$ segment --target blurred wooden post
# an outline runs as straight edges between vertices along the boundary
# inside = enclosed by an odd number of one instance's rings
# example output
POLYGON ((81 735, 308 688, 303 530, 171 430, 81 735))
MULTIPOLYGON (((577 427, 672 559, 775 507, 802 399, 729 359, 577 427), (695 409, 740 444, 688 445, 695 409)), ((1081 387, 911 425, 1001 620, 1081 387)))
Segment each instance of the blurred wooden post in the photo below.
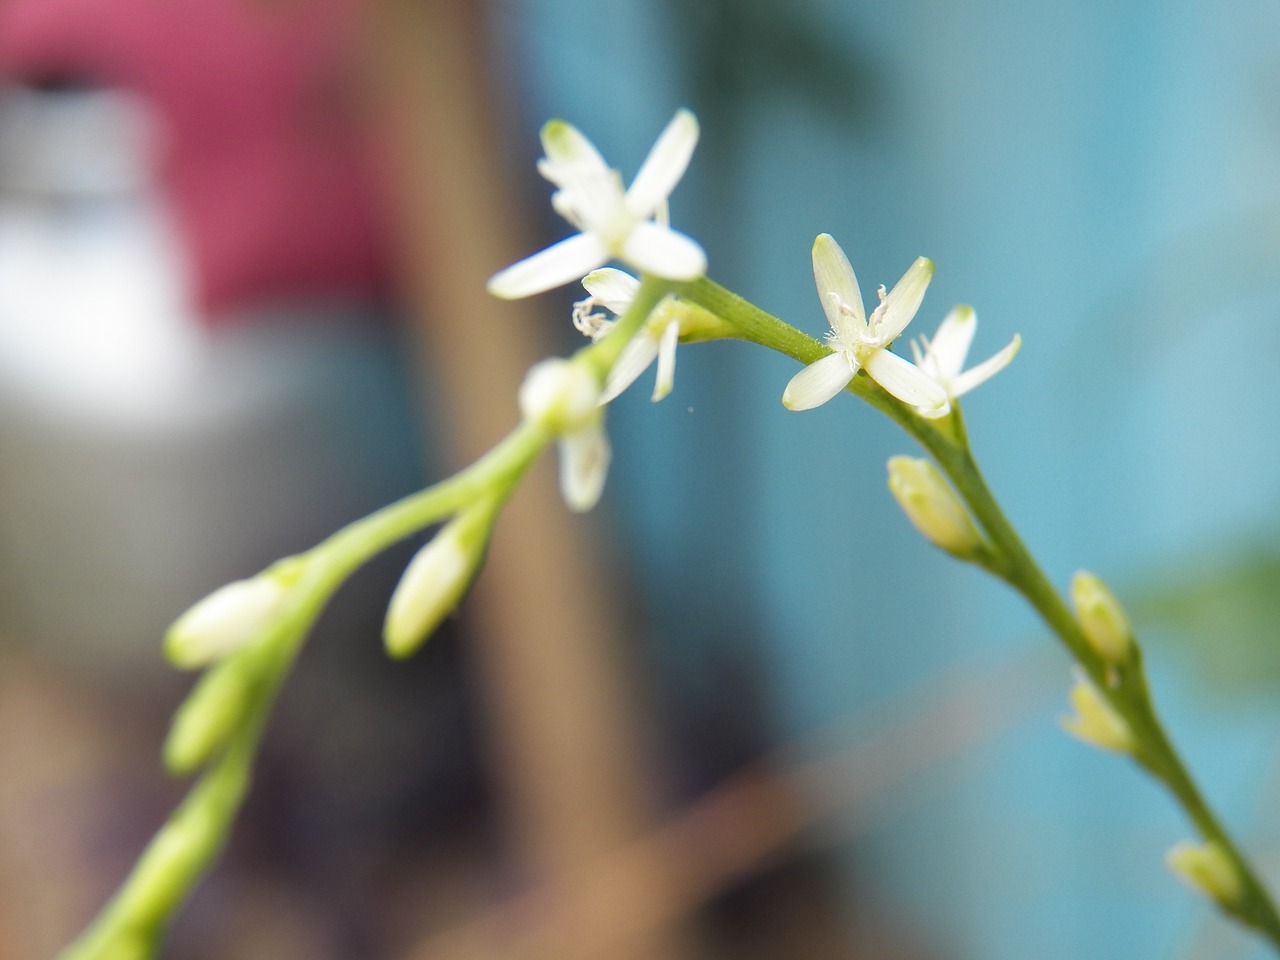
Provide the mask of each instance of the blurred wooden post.
MULTIPOLYGON (((647 829, 650 819, 651 767, 633 693, 626 681, 616 612, 587 536, 591 522, 570 515, 558 498, 553 457, 547 457, 504 511, 483 574, 466 607, 485 704, 496 776, 517 845, 534 878, 571 880, 598 868, 601 860, 647 829)), ((445 421, 458 466, 480 454, 516 422, 515 392, 529 365, 550 351, 540 336, 536 302, 497 302, 483 288, 492 271, 536 250, 509 182, 485 93, 486 74, 477 7, 471 0, 375 0, 371 6, 370 56, 380 127, 390 139, 403 291, 416 318, 420 344, 447 409, 430 411, 433 419, 445 421)), ((605 914, 596 916, 556 951, 560 957, 600 958, 596 944, 617 943, 608 930, 623 926, 630 899, 662 894, 660 868, 644 878, 605 914)), ((625 957, 680 958, 674 935, 634 945, 625 957)))

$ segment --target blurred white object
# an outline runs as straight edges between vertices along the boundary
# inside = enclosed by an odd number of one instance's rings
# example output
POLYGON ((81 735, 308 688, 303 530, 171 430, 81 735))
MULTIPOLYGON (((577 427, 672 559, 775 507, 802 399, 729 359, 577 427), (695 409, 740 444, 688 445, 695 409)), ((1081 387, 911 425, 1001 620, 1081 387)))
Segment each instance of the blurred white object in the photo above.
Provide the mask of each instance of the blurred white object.
POLYGON ((0 640, 23 639, 97 672, 164 670, 159 641, 171 619, 220 583, 246 576, 283 553, 302 549, 335 526, 406 490, 416 455, 391 346, 363 304, 289 302, 207 331, 194 312, 182 246, 151 178, 162 136, 144 103, 116 91, 0 89, 0 640))
POLYGON ((170 223, 150 186, 159 134, 157 125, 143 103, 121 92, 93 90, 40 91, 9 87, 0 98, 0 383, 70 409, 91 409, 104 418, 164 415, 169 393, 188 377, 198 360, 200 331, 189 303, 186 270, 170 223))

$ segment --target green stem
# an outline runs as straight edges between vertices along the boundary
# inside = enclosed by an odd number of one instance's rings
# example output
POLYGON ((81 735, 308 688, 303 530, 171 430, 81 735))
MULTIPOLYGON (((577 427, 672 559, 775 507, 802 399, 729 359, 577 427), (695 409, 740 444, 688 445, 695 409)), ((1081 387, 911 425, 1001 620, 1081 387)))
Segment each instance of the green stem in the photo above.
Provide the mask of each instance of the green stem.
MULTIPOLYGON (((249 788, 253 761, 271 708, 310 629, 335 590, 360 566, 392 545, 482 499, 505 503, 533 461, 555 437, 535 424, 521 423, 484 456, 452 477, 406 497, 344 527, 306 553, 281 562, 300 572, 291 609, 261 640, 259 648, 241 651, 246 687, 253 690, 252 703, 209 766, 144 851, 122 887, 83 934, 60 955, 60 960, 142 960, 153 955, 172 917, 220 853, 249 788)), ((634 301, 607 337, 578 351, 570 362, 584 364, 602 381, 629 340, 642 327, 656 302, 673 287, 668 282, 645 277, 634 301)))
POLYGON ((1242 880, 1243 893, 1238 901, 1221 906, 1238 920, 1262 933, 1280 953, 1280 918, 1270 894, 1205 799, 1170 740, 1153 704, 1135 643, 1132 660, 1116 669, 1102 661, 1089 645, 1069 607, 1049 581, 1004 514, 967 447, 953 445, 939 431, 916 436, 941 465, 987 533, 999 559, 994 572, 1025 597, 1088 674, 1097 690, 1127 722, 1137 744, 1133 759, 1165 785, 1205 840, 1217 843, 1229 856, 1242 880))
MULTIPOLYGON (((1226 912, 1263 935, 1280 952, 1280 916, 1269 893, 1207 803, 1172 744, 1154 708, 1136 644, 1130 661, 1117 669, 1104 662, 1086 640, 1073 613, 1032 556, 992 494, 969 448, 964 422, 958 407, 940 422, 924 419, 860 373, 847 388, 895 421, 933 456, 986 532, 991 547, 974 561, 1021 593, 1091 678, 1096 688, 1129 725, 1137 745, 1133 758, 1167 788, 1204 839, 1219 844, 1233 862, 1244 888, 1236 902, 1219 904, 1226 912)), ((824 345, 705 278, 682 285, 679 295, 712 312, 734 328, 738 336, 809 364, 830 353, 824 345)))
POLYGON ((269 711, 299 645, 295 641, 273 658, 278 662, 271 680, 245 722, 148 844, 126 880, 84 933, 59 955, 59 960, 143 960, 155 954, 170 922, 190 892, 220 854, 249 787, 253 762, 269 711))

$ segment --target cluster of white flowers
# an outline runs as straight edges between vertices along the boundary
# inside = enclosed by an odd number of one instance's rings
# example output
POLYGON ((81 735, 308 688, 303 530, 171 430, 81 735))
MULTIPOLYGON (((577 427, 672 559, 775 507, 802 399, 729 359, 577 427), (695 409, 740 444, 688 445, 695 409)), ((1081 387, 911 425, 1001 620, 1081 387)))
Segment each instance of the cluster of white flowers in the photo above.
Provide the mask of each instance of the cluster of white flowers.
MULTIPOLYGON (((589 296, 574 305, 574 326, 594 340, 603 337, 616 322, 598 308, 620 316, 630 307, 640 286, 635 276, 605 265, 616 259, 643 273, 675 281, 689 281, 704 275, 707 257, 695 241, 669 227, 666 202, 687 168, 698 139, 698 122, 688 110, 679 110, 663 131, 628 188, 622 179, 581 132, 561 119, 548 122, 540 132, 545 154, 537 170, 556 187, 550 202, 580 232, 495 274, 488 283, 489 292, 504 298, 526 297, 580 279, 589 296)), ((854 272, 837 241, 823 233, 814 242, 812 260, 819 298, 831 328, 826 338, 832 352, 802 370, 789 381, 781 401, 792 411, 818 407, 849 386, 860 371, 927 419, 948 416, 955 400, 998 372, 1010 362, 1021 344, 1018 337, 992 357, 968 371, 962 369, 977 324, 972 308, 960 306, 950 312, 932 339, 921 337, 911 344, 914 363, 890 349, 917 311, 933 273, 933 263, 919 257, 890 292, 880 286, 878 306, 867 316, 854 272)), ((596 401, 603 406, 616 397, 656 360, 658 372, 652 399, 657 402, 672 390, 676 347, 682 333, 680 318, 669 297, 660 302, 616 360, 596 401)), ((564 481, 575 509, 588 509, 596 500, 582 492, 601 490, 608 461, 607 447, 594 456, 570 458, 580 471, 587 462, 599 473, 564 481)), ((603 428, 596 422, 591 433, 602 444, 603 428)))
MULTIPOLYGON (((574 127, 557 119, 544 125, 541 136, 545 154, 538 164, 539 172, 557 188, 552 196, 552 207, 581 232, 498 272, 488 283, 489 292, 504 298, 519 298, 581 279, 590 295, 574 307, 574 325, 594 339, 600 339, 613 323, 593 310, 598 305, 620 315, 630 306, 640 285, 635 277, 604 265, 618 259, 641 272, 676 281, 692 280, 705 274, 706 254, 695 241, 669 227, 666 202, 687 168, 698 138, 698 123, 690 111, 680 109, 661 134, 629 187, 624 190, 619 172, 609 167, 591 142, 574 127)), ((610 456, 601 414, 580 417, 561 433, 562 491, 573 510, 591 509, 601 492, 610 456)), ((655 360, 660 361, 655 401, 669 393, 674 377, 674 354, 680 331, 678 318, 673 317, 654 332, 654 321, 664 316, 662 303, 615 361, 602 391, 596 388, 590 399, 593 406, 605 405, 623 391, 655 360)), ((529 399, 564 391, 575 376, 567 364, 543 365, 532 372, 522 392, 522 408, 545 406, 529 399)))
POLYGON ((931 261, 919 257, 889 293, 879 287, 879 303, 868 318, 853 269, 838 243, 827 233, 816 238, 812 253, 814 275, 819 297, 832 329, 826 339, 833 353, 807 366, 788 382, 782 403, 794 411, 818 407, 846 388, 861 369, 894 397, 910 405, 923 417, 940 418, 950 413, 952 402, 1004 368, 1020 348, 1019 336, 997 354, 972 369, 961 372, 977 323, 970 307, 957 307, 946 317, 931 341, 923 337, 912 345, 914 364, 889 349, 915 315, 934 272, 931 261))

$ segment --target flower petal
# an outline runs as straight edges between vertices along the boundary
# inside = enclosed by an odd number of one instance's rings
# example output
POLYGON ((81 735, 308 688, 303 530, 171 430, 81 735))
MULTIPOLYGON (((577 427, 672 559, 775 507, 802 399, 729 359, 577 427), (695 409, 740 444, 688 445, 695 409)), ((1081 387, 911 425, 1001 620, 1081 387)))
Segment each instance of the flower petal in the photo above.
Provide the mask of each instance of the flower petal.
POLYGON ((857 340, 866 327, 865 311, 857 281, 852 268, 841 247, 829 234, 821 234, 815 239, 812 250, 813 271, 820 301, 832 329, 843 342, 851 343, 857 340), (849 308, 854 314, 850 317, 841 310, 838 304, 832 302, 830 293, 835 293, 839 301, 849 308))
POLYGON ((602 242, 593 234, 583 233, 567 238, 497 273, 488 281, 487 289, 491 294, 506 299, 514 299, 539 293, 578 279, 607 262, 608 254, 602 242))
POLYGON ((934 336, 929 342, 927 353, 932 359, 936 373, 944 381, 951 381, 959 375, 969 351, 976 328, 976 317, 972 307, 961 305, 953 308, 943 320, 934 336))
POLYGON ((593 508, 601 496, 611 455, 609 442, 604 429, 603 417, 599 417, 591 424, 562 436, 559 443, 561 493, 570 509, 576 512, 586 512, 593 508))
POLYGON ((636 380, 653 361, 659 352, 659 342, 646 330, 642 330, 629 341, 623 348, 609 373, 604 390, 599 399, 600 404, 611 402, 636 380))
POLYGON ((654 390, 651 398, 652 402, 658 402, 672 391, 674 380, 675 358, 680 332, 680 323, 677 318, 667 324, 658 343, 657 366, 657 374, 654 390))
POLYGON ((590 141, 572 125, 560 119, 553 119, 544 124, 540 135, 546 157, 538 161, 538 170, 545 178, 560 187, 566 186, 566 179, 571 181, 585 173, 598 174, 605 172, 609 169, 602 156, 590 141))
POLYGON ((593 271, 583 278, 582 285, 592 297, 609 310, 616 314, 623 314, 634 299, 640 285, 639 280, 621 270, 609 266, 593 271))
POLYGON ((650 221, 644 221, 637 224, 630 232, 622 248, 620 258, 640 270, 667 279, 681 281, 696 279, 705 273, 707 263, 705 254, 701 247, 691 238, 650 221))
POLYGON ((936 417, 944 415, 949 409, 947 394, 944 388, 926 373, 905 359, 886 349, 879 349, 863 360, 868 374, 890 394, 918 409, 923 416, 936 417))
POLYGON ((934 271, 934 264, 926 258, 920 257, 912 265, 890 292, 877 310, 878 318, 872 334, 886 346, 898 336, 916 314, 934 271))
POLYGON ((958 397, 970 391, 993 376, 1009 364, 1020 348, 1021 342, 1020 336, 1016 335, 1012 341, 996 354, 974 367, 962 373, 951 381, 950 390, 952 397, 958 397))
POLYGON ((646 219, 653 215, 669 196, 685 172, 699 137, 699 127, 696 119, 690 111, 681 109, 675 115, 654 144, 625 195, 626 206, 638 217, 646 219))
POLYGON ((795 411, 811 409, 826 403, 849 385, 857 371, 857 363, 842 352, 835 352, 807 366, 791 379, 784 391, 781 403, 789 409, 795 411))

